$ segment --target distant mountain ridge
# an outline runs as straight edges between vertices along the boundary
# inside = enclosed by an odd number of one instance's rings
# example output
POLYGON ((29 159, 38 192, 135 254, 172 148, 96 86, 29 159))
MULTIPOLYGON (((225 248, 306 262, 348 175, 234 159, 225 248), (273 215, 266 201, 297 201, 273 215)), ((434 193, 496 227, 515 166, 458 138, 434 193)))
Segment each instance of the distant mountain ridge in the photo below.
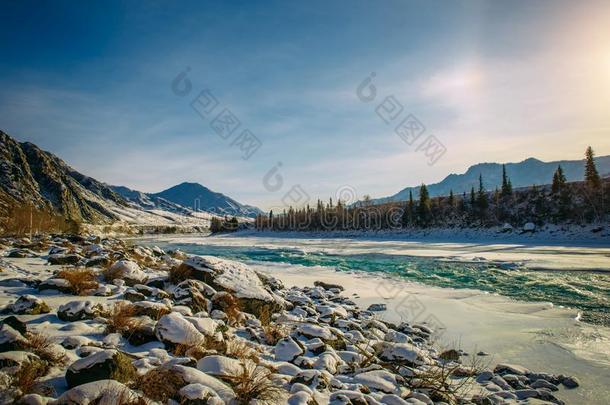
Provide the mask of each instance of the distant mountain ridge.
MULTIPOLYGON (((585 160, 566 160, 546 162, 533 158, 529 158, 517 163, 505 163, 506 170, 514 188, 538 185, 551 184, 554 172, 560 164, 568 181, 583 180, 585 160)), ((469 167, 464 174, 450 174, 440 182, 427 185, 430 196, 439 196, 448 195, 452 189, 455 195, 470 191, 473 186, 477 190, 479 186, 479 175, 482 175, 485 188, 490 191, 502 185, 502 163, 480 163, 469 167)), ((420 185, 407 187, 388 197, 373 199, 373 203, 380 203, 394 201, 403 201, 409 199, 409 191, 413 193, 414 198, 418 198, 420 185)), ((594 158, 600 175, 604 176, 610 174, 610 156, 602 156, 594 158)))

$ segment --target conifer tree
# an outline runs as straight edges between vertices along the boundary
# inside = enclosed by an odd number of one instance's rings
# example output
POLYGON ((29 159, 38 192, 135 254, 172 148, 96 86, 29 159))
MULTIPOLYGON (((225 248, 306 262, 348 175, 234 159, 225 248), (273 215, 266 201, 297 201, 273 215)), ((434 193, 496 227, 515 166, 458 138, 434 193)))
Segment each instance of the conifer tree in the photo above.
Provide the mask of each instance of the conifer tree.
POLYGON ((601 186, 601 179, 597 170, 594 160, 594 153, 590 145, 586 150, 585 157, 586 155, 585 172, 585 182, 586 186, 593 190, 599 190, 601 186))
POLYGON ((560 192, 565 188, 566 184, 566 178, 563 172, 563 168, 559 165, 555 172, 553 176, 552 189, 552 194, 556 194, 560 192))
POLYGON ((479 180, 479 188, 477 196, 477 207, 481 218, 482 220, 489 205, 489 204, 486 191, 484 187, 483 182, 482 176, 480 173, 479 180))
POLYGON ((511 195, 512 195, 512 184, 509 178, 508 178, 505 165, 502 165, 502 182, 501 193, 502 197, 507 197, 511 195))
POLYGON ((418 219, 420 223, 424 226, 428 225, 430 221, 431 211, 431 205, 428 191, 426 186, 423 183, 420 188, 419 204, 417 209, 418 219))
POLYGON ((453 206, 454 208, 455 203, 455 199, 454 194, 452 189, 451 188, 448 200, 448 204, 452 210, 453 206))
POLYGON ((403 227, 405 227, 412 224, 413 220, 414 207, 414 203, 412 191, 410 189, 409 194, 409 199, 405 207, 402 217, 402 221, 403 227))

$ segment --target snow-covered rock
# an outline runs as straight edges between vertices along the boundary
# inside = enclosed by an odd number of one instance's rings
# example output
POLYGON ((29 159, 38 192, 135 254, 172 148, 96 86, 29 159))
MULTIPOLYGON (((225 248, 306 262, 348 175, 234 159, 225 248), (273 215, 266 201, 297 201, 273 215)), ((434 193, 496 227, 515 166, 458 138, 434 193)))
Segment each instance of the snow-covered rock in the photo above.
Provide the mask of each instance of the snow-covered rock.
POLYGON ((128 382, 129 378, 135 377, 136 369, 132 364, 130 358, 125 354, 114 349, 110 349, 97 352, 76 361, 69 366, 65 376, 67 384, 70 388, 80 385, 100 380, 111 379, 121 382, 128 382))
POLYGON ((106 272, 106 278, 119 279, 124 280, 127 285, 132 286, 138 284, 144 284, 148 277, 140 268, 140 266, 135 262, 127 260, 119 260, 114 263, 106 272))
POLYGON ((204 337, 193 324, 186 319, 182 314, 173 311, 172 313, 162 316, 158 321, 155 327, 155 334, 161 342, 171 344, 181 344, 190 345, 202 342, 204 341, 204 337))
POLYGON ((355 383, 362 384, 372 389, 378 390, 386 393, 397 394, 401 393, 399 382, 397 376, 386 370, 374 370, 358 374, 354 376, 353 380, 355 383))
POLYGON ((197 369, 213 376, 225 377, 238 376, 244 369, 244 365, 238 360, 220 355, 210 355, 200 359, 197 363, 197 369))
POLYGON ((71 322, 87 319, 92 319, 100 315, 104 308, 102 304, 93 302, 88 300, 84 301, 75 300, 77 301, 71 301, 61 305, 60 306, 57 311, 57 315, 60 320, 71 322))
POLYGON ((42 299, 37 297, 33 295, 22 295, 13 303, 8 305, 3 311, 5 313, 9 313, 23 315, 35 315, 42 314, 50 312, 50 307, 42 299))
POLYGON ((52 405, 111 405, 123 403, 136 403, 136 399, 141 396, 127 387, 127 386, 117 381, 110 379, 106 379, 87 383, 73 388, 67 391, 58 398, 52 405))
POLYGON ((287 361, 289 362, 293 360, 298 356, 304 353, 303 347, 290 337, 285 337, 279 341, 276 345, 274 349, 275 359, 279 361, 287 361))

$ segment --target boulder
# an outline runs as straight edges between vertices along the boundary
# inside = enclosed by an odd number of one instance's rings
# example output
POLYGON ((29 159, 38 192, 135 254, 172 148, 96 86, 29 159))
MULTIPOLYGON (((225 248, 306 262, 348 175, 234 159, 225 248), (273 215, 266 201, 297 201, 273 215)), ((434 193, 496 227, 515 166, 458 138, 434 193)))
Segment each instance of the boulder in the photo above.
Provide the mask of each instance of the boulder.
POLYGON ((60 320, 68 322, 71 322, 88 319, 93 319, 101 314, 104 309, 103 304, 94 302, 87 300, 86 301, 74 300, 66 303, 60 306, 57 311, 57 315, 60 320))
POLYGON ((0 321, 0 324, 6 324, 16 330, 24 336, 27 331, 27 327, 26 323, 18 319, 17 317, 13 316, 9 316, 0 321))
POLYGON ((92 405, 96 404, 103 405, 135 403, 147 403, 141 396, 141 395, 130 389, 125 385, 117 381, 110 379, 104 379, 79 385, 65 392, 57 400, 53 401, 53 405, 72 405, 76 404, 83 405, 92 405))
POLYGON ((243 373, 244 367, 239 360, 220 355, 210 355, 205 357, 204 357, 197 362, 197 369, 206 373, 207 374, 221 378, 226 377, 233 377, 243 373))
POLYGON ((274 353, 276 361, 286 361, 291 362, 298 356, 303 355, 304 351, 303 347, 290 337, 289 336, 280 340, 276 345, 274 349, 274 353))
POLYGON ((67 294, 72 294, 72 287, 69 281, 65 279, 61 278, 50 278, 43 281, 38 285, 38 291, 51 290, 55 290, 67 294))
POLYGON ((125 383, 131 381, 136 375, 136 369, 133 365, 130 357, 123 353, 113 349, 96 352, 76 361, 69 366, 65 376, 68 387, 71 388, 84 384, 96 381, 109 379, 125 383))
POLYGON ((50 311, 50 307, 41 299, 33 295, 23 295, 18 298, 14 303, 10 304, 5 308, 3 312, 24 315, 37 315, 51 312, 50 311))
POLYGON ((269 292, 257 274, 245 264, 230 260, 222 259, 212 256, 191 256, 182 262, 179 268, 183 272, 189 274, 192 278, 202 281, 217 290, 229 292, 238 298, 241 307, 243 311, 259 316, 264 312, 272 313, 283 308, 283 302, 269 292))
POLYGON ((386 304, 382 304, 378 303, 376 304, 371 304, 368 308, 367 310, 370 311, 374 312, 378 312, 387 310, 387 306, 386 304))
POLYGON ((353 379, 354 383, 361 384, 366 386, 371 389, 378 390, 387 393, 401 395, 401 389, 399 383, 402 378, 393 374, 386 370, 372 370, 374 371, 369 371, 355 375, 353 379))
POLYGON ((0 327, 0 352, 14 351, 22 349, 27 342, 24 336, 16 330, 12 328, 9 324, 3 323, 0 327))
POLYGON ((63 254, 59 253, 57 254, 53 254, 48 256, 48 260, 49 264, 54 265, 74 265, 80 262, 82 257, 76 254, 63 254))
POLYGON ((178 344, 191 345, 203 342, 204 341, 204 337, 191 322, 190 322, 181 314, 173 311, 172 313, 162 316, 158 321, 155 327, 155 334, 160 341, 171 346, 178 344))
POLYGON ((208 405, 224 405, 225 403, 214 390, 200 383, 192 383, 194 384, 189 384, 181 388, 178 392, 178 399, 180 404, 189 405, 205 404, 208 405))
POLYGON ((200 384, 209 389, 222 399, 227 404, 232 403, 235 399, 235 393, 229 386, 216 378, 201 371, 196 368, 183 366, 184 365, 171 365, 171 371, 180 376, 187 384, 200 384))
POLYGON ((141 270, 139 265, 135 262, 127 260, 118 260, 104 273, 106 280, 111 281, 114 279, 120 279, 125 281, 128 286, 133 286, 137 284, 142 284, 146 283, 148 276, 141 270))
POLYGON ((335 289, 340 291, 344 291, 344 287, 340 285, 336 284, 328 283, 321 281, 314 281, 314 285, 317 287, 321 287, 327 290, 331 290, 335 289))

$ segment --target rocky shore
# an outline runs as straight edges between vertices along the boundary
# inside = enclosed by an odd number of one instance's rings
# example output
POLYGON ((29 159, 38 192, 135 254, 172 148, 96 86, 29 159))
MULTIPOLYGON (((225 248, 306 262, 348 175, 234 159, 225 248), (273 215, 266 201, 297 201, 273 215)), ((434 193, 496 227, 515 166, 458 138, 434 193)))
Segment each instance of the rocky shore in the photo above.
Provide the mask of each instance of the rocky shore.
POLYGON ((181 252, 129 245, 120 240, 77 235, 1 240, 0 283, 3 304, 0 331, 0 403, 47 404, 247 404, 251 403, 306 404, 445 404, 564 403, 556 397, 557 390, 578 388, 578 381, 573 377, 542 372, 511 364, 487 364, 485 353, 467 354, 458 347, 441 347, 429 325, 407 323, 393 324, 378 318, 375 312, 382 306, 362 309, 342 293, 342 286, 324 283, 288 289, 272 277, 254 271, 245 264, 209 256, 189 256, 181 252))

